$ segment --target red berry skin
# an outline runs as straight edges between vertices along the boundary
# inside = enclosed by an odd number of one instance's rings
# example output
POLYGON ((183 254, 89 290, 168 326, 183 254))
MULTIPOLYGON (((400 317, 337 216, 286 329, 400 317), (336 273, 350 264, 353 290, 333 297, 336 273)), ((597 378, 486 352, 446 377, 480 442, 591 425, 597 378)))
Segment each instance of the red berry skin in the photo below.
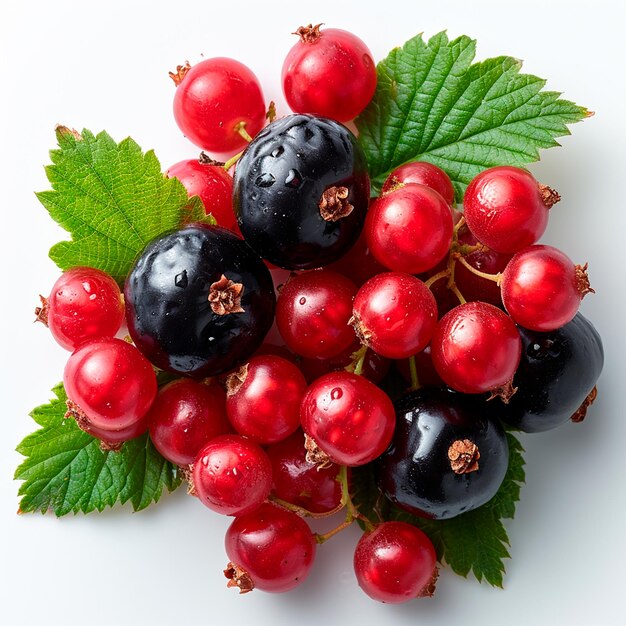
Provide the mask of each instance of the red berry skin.
POLYGON ((226 413, 226 394, 222 387, 215 382, 206 384, 187 379, 179 379, 168 384, 160 389, 148 415, 150 436, 159 453, 170 462, 183 466, 191 464, 205 444, 219 436, 233 431, 226 413))
POLYGON ((357 545, 354 557, 354 569, 359 585, 368 596, 381 602, 394 604, 406 602, 419 597, 432 595, 437 574, 436 553, 431 541, 420 529, 406 522, 383 522, 371 532, 363 535, 357 545))
POLYGON ((313 513, 320 514, 327 513, 339 507, 341 500, 341 488, 337 479, 340 468, 337 464, 321 467, 307 461, 303 432, 299 430, 285 440, 270 446, 266 450, 272 464, 273 485, 272 492, 276 497, 313 513))
POLYGON ((313 535, 306 522, 295 513, 266 502, 254 511, 237 517, 228 528, 225 538, 225 549, 230 562, 224 573, 230 579, 229 586, 240 586, 241 592, 254 588, 268 592, 279 593, 288 591, 301 584, 308 577, 314 561, 316 552, 316 543, 313 535), (235 569, 245 572, 251 586, 237 585, 234 579, 235 569))
POLYGON ((390 443, 395 425, 395 413, 392 402, 383 391, 361 376, 346 372, 334 372, 322 376, 309 387, 303 399, 301 409, 301 418, 303 430, 334 463, 351 467, 363 465, 380 456, 390 443))
POLYGON ((584 280, 577 268, 567 255, 553 247, 545 245, 533 245, 519 252, 513 257, 502 274, 501 289, 504 306, 516 323, 525 328, 541 332, 554 330, 563 326, 574 318, 579 308, 582 296, 589 291, 589 286, 580 283, 584 280))
POLYGON ((122 443, 133 439, 145 433, 148 429, 148 421, 147 416, 121 430, 105 430, 92 425, 86 420, 80 424, 80 428, 94 437, 101 440, 105 446, 115 448, 122 443))
POLYGON ((202 503, 209 508, 224 515, 241 515, 255 509, 266 500, 270 492, 272 483, 271 464, 267 455, 259 445, 238 435, 222 435, 212 440, 201 449, 193 465, 192 476, 194 491, 202 503))
POLYGON ((422 273, 432 268, 445 258, 451 245, 453 232, 453 219, 451 209, 441 195, 426 186, 411 183, 377 198, 370 207, 364 227, 368 246, 376 260, 390 270, 412 274, 422 273))
POLYGON ((190 68, 184 75, 177 86, 174 98, 174 114, 177 124, 188 139, 203 149, 219 153, 232 153, 246 146, 247 142, 236 130, 237 124, 244 123, 248 134, 254 137, 265 124, 265 102, 258 79, 250 69, 234 59, 218 57, 205 60, 190 68))
POLYGON ((513 166, 500 166, 484 170, 472 180, 466 190, 464 198, 464 215, 469 229, 480 242, 500 253, 514 253, 536 242, 544 232, 547 226, 549 214, 549 206, 544 202, 539 184, 528 171, 513 166))
POLYGON ((468 302, 453 309, 440 320, 435 330, 431 344, 431 355, 437 372, 447 385, 460 392, 471 394, 497 390, 511 381, 519 363, 521 355, 521 338, 513 320, 501 310, 489 304, 481 302, 468 302))
POLYGON ((67 395, 85 414, 87 419, 94 427, 109 431, 125 429, 140 421, 147 413, 157 393, 156 375, 149 361, 131 344, 116 338, 101 338, 85 343, 71 355, 65 367, 63 379, 67 395))
POLYGON ((358 288, 350 280, 335 272, 323 269, 292 276, 279 291, 276 309, 276 320, 278 331, 288 347, 301 356, 316 358, 330 358, 340 353, 355 341, 354 331, 348 322, 352 314, 352 302, 358 288))
POLYGON ((437 322, 437 306, 432 293, 421 280, 411 275, 395 272, 386 272, 370 279, 359 289, 354 301, 354 322, 357 334, 363 338, 363 342, 379 354, 388 358, 397 359, 406 358, 424 349, 430 341, 437 322))
POLYGON ((47 324, 54 338, 64 349, 73 351, 84 342, 101 337, 113 337, 118 331, 124 319, 124 306, 119 287, 111 276, 100 270, 89 267, 76 267, 64 272, 54 285, 47 301, 47 324))
POLYGON ((297 430, 300 424, 299 410, 301 401, 307 387, 306 380, 296 365, 281 357, 268 355, 254 357, 227 378, 227 391, 226 408, 228 417, 232 425, 238 433, 262 445, 275 443, 286 438, 297 430))
POLYGON ((411 162, 400 166, 391 172, 382 187, 381 194, 387 193, 397 188, 402 184, 415 183, 424 185, 439 193, 450 206, 454 203, 455 195, 454 187, 450 178, 442 169, 428 162, 411 162))
POLYGON ((336 272, 337 272, 350 279, 355 285, 360 286, 365 283, 368 279, 379 273, 386 271, 386 268, 375 259, 367 245, 365 231, 363 230, 354 246, 348 250, 348 252, 337 261, 325 267, 336 272))
POLYGON ((222 226, 241 236, 234 213, 232 204, 233 182, 232 178, 222 166, 203 163, 195 158, 179 162, 171 166, 166 173, 169 178, 177 177, 187 190, 189 197, 198 196, 202 200, 207 214, 211 214, 216 220, 218 225, 222 226))
POLYGON ((282 68, 283 91, 288 104, 295 113, 308 113, 344 122, 354 119, 369 103, 375 92, 377 79, 375 64, 371 53, 363 41, 351 33, 343 30, 330 28, 321 31, 317 27, 306 29, 299 42, 294 45, 287 55, 282 68))

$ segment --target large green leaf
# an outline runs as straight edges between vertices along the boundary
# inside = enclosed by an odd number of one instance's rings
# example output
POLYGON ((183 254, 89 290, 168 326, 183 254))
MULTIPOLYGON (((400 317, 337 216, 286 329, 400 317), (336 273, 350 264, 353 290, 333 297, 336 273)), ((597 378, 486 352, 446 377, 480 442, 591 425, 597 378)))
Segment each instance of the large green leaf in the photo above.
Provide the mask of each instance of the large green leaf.
POLYGON ((374 186, 378 188, 393 169, 406 162, 418 160, 431 162, 446 171, 452 178, 459 201, 470 180, 485 168, 498 165, 523 165, 539 159, 539 149, 558 145, 555 138, 570 133, 566 125, 579 121, 590 114, 586 109, 560 98, 560 94, 550 91, 542 91, 545 81, 537 77, 520 73, 521 61, 503 56, 473 64, 476 42, 465 35, 452 41, 442 32, 425 41, 421 35, 412 38, 401 48, 396 48, 377 66, 378 86, 373 100, 357 121, 360 142, 366 153, 374 186))
POLYGON ((146 434, 123 444, 119 451, 101 451, 100 441, 78 428, 74 420, 65 418, 67 396, 61 384, 53 390, 56 397, 50 403, 34 409, 31 415, 41 428, 24 439, 16 450, 26 457, 15 473, 15 479, 24 481, 20 488, 20 512, 52 511, 58 516, 80 511, 86 513, 130 501, 134 510, 138 511, 159 500, 164 490, 172 491, 182 482, 177 468, 160 456, 146 434))
POLYGON ((78 133, 65 127, 58 127, 56 132, 59 148, 51 151, 52 164, 45 169, 53 190, 37 193, 38 198, 57 222, 72 235, 72 240, 59 242, 50 249, 50 257, 63 270, 80 265, 96 267, 111 274, 119 282, 123 282, 137 254, 154 238, 189 221, 214 221, 206 215, 201 200, 196 197, 190 199, 183 185, 175 178, 170 179, 162 174, 159 162, 152 150, 144 153, 130 137, 117 144, 105 131, 95 136, 88 130, 78 133))

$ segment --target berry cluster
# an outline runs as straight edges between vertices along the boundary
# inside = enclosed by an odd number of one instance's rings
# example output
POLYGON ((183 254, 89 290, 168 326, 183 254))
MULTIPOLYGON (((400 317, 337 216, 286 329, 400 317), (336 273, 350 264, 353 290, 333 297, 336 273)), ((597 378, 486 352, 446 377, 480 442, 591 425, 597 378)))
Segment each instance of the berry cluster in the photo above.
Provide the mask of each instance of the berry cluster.
POLYGON ((226 534, 228 586, 282 593, 303 582, 312 566, 317 546, 357 519, 367 529, 355 550, 354 569, 361 588, 374 599, 396 603, 433 593, 437 574, 435 549, 426 534, 409 523, 367 519, 350 499, 350 469, 372 464, 380 490, 399 508, 429 519, 447 519, 481 506, 496 494, 508 468, 508 448, 502 421, 530 433, 582 418, 593 397, 603 361, 602 343, 593 326, 577 312, 582 298, 591 291, 586 270, 554 247, 537 244, 559 195, 521 168, 502 166, 485 170, 468 185, 461 213, 455 206, 455 188, 445 172, 428 162, 407 163, 392 172, 372 202, 365 156, 352 132, 342 125, 363 111, 375 92, 376 72, 369 49, 350 32, 313 26, 297 29, 300 39, 285 59, 282 76, 285 96, 294 113, 276 120, 272 105, 267 115, 261 87, 252 71, 233 59, 216 58, 176 68, 175 119, 188 138, 204 150, 233 157, 223 164, 206 156, 176 164, 167 171, 199 198, 221 226, 194 223, 156 238, 136 259, 121 292, 114 280, 97 269, 81 267, 65 272, 36 312, 61 346, 72 351, 64 373, 69 416, 110 450, 147 431, 161 455, 181 468, 192 494, 211 510, 235 517, 226 534), (313 534, 302 516, 326 516, 345 508, 346 521, 324 535, 313 534), (274 281, 284 268, 292 272, 275 294, 274 281), (158 388, 157 371, 167 372, 169 381, 158 388))

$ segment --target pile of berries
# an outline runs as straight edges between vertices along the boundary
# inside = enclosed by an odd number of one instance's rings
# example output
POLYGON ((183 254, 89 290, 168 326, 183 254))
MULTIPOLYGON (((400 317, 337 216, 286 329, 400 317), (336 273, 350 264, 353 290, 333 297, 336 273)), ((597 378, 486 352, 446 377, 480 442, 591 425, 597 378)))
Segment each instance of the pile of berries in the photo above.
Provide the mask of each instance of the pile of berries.
POLYGON ((300 39, 285 59, 282 78, 285 96, 294 113, 275 120, 271 106, 268 126, 262 90, 252 71, 232 59, 216 58, 177 68, 174 116, 186 136, 205 151, 233 156, 224 165, 205 155, 170 167, 191 195, 198 195, 221 226, 193 223, 153 240, 134 262, 122 292, 112 278, 97 269, 80 267, 65 272, 36 312, 61 346, 72 351, 64 373, 69 415, 109 451, 148 430, 156 449, 184 472, 191 493, 210 509, 235 518, 226 534, 228 586, 282 593, 306 580, 318 545, 357 519, 367 528, 355 550, 354 569, 361 588, 377 601, 401 602, 432 593, 437 574, 435 549, 425 533, 406 522, 373 522, 359 512, 350 498, 350 469, 372 463, 380 490, 398 507, 428 519, 447 519, 485 504, 497 493, 508 467, 508 447, 502 422, 531 433, 583 418, 604 361, 601 340, 592 325, 577 312, 581 299, 592 290, 585 269, 553 247, 538 244, 559 194, 536 181, 527 170, 505 166, 485 170, 469 184, 459 213, 452 182, 444 171, 427 162, 407 163, 389 174, 379 197, 371 201, 366 159, 353 133, 342 125, 362 112, 376 88, 376 68, 366 45, 349 32, 310 26, 297 30, 300 39), (313 534, 303 516, 328 516, 345 508, 347 521, 325 535, 313 534), (274 279, 292 271, 275 296, 274 279), (169 374, 170 382, 158 388, 158 370, 169 374))

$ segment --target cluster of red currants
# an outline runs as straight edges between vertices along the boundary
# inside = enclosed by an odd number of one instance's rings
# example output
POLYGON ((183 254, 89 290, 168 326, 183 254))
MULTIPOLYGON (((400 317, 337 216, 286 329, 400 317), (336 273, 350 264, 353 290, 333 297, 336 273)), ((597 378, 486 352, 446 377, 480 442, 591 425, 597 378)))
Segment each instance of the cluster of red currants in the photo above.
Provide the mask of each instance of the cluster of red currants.
MULTIPOLYGON (((116 283, 99 269, 75 268, 62 275, 37 313, 61 345, 72 352, 64 374, 69 416, 111 450, 147 430, 163 457, 181 467, 193 493, 211 510, 236 517, 226 534, 229 584, 242 590, 286 591, 304 581, 312 565, 317 545, 357 518, 368 528, 356 548, 354 567, 359 584, 373 599, 396 603, 432 593, 437 572, 435 551, 427 536, 413 525, 397 522, 372 523, 355 508, 350 498, 350 468, 374 462, 390 447, 397 413, 383 382, 403 371, 413 392, 421 384, 445 385, 464 394, 492 394, 507 402, 515 392, 513 381, 523 350, 518 327, 544 332, 562 327, 575 317, 582 296, 591 291, 584 267, 574 265, 561 251, 536 243, 545 230, 549 210, 559 196, 519 167, 494 167, 478 175, 466 189, 463 214, 454 209, 455 187, 444 171, 429 163, 408 163, 392 172, 368 210, 369 182, 358 143, 341 124, 357 116, 374 96, 376 68, 366 45, 349 32, 310 26, 297 30, 301 41, 288 53, 283 70, 284 93, 296 115, 271 123, 265 130, 265 105, 258 81, 244 65, 223 57, 177 68, 174 113, 183 133, 203 149, 223 154, 250 147, 223 165, 206 156, 177 164, 169 169, 224 227, 193 226, 155 242, 137 261, 126 283, 126 303, 116 283), (294 271, 279 291, 274 318, 282 346, 262 342, 274 317, 274 297, 264 264, 250 259, 249 245, 261 258, 294 271), (302 515, 325 516, 346 508, 346 522, 325 535, 312 534, 302 515), (154 365, 180 377, 159 388, 154 365), (114 338, 122 326, 126 306, 126 320, 133 343, 114 338), (235 184, 227 171, 236 163, 235 184)), ((444 452, 450 478, 471 487, 470 474, 479 472, 476 443, 456 436, 444 452)), ((502 474, 487 498, 498 489, 502 474)))

